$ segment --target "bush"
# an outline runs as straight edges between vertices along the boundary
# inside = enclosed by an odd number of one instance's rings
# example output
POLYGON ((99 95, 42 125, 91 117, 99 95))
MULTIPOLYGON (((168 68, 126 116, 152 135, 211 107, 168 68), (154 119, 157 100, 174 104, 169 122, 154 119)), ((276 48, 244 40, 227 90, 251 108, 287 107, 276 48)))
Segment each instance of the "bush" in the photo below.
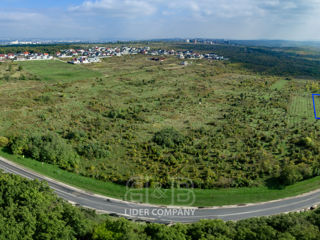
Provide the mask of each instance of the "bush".
POLYGON ((48 163, 55 164, 65 169, 69 169, 77 164, 79 157, 74 150, 64 139, 57 135, 49 133, 50 134, 42 135, 34 134, 30 136, 23 135, 15 137, 11 140, 10 148, 13 153, 19 155, 25 155, 39 161, 42 161, 48 163))
POLYGON ((3 136, 0 136, 0 147, 4 147, 8 146, 9 142, 9 139, 3 136))
POLYGON ((109 154, 108 150, 108 146, 102 143, 96 142, 89 142, 91 143, 86 143, 77 148, 78 153, 82 156, 84 156, 87 158, 95 158, 99 159, 107 157, 109 154))
POLYGON ((159 145, 168 147, 173 148, 182 144, 185 143, 186 139, 181 133, 176 130, 172 128, 166 128, 154 134, 153 141, 159 145))
POLYGON ((303 179, 303 177, 301 173, 299 171, 297 167, 293 165, 289 165, 289 166, 284 167, 281 173, 280 178, 280 182, 285 185, 291 185, 303 179))

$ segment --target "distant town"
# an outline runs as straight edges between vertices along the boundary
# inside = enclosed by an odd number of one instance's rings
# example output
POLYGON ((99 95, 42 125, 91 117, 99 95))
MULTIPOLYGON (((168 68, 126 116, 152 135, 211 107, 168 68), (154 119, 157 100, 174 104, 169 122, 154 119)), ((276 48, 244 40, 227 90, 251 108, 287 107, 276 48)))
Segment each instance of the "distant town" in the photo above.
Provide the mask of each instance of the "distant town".
POLYGON ((71 64, 84 64, 95 63, 100 62, 102 58, 106 58, 116 56, 118 57, 126 55, 135 55, 139 54, 152 56, 151 60, 158 61, 164 61, 166 56, 175 56, 180 59, 199 59, 222 60, 229 60, 214 53, 209 53, 205 54, 201 53, 197 53, 192 51, 181 51, 158 49, 156 50, 149 47, 142 47, 138 48, 134 47, 125 47, 127 46, 110 48, 111 47, 100 47, 99 46, 86 49, 65 49, 58 51, 55 55, 51 55, 47 53, 36 53, 26 52, 16 53, 0 54, 0 61, 10 60, 15 61, 47 60, 58 59, 67 59, 67 62, 71 64), (156 56, 163 56, 160 58, 156 56))

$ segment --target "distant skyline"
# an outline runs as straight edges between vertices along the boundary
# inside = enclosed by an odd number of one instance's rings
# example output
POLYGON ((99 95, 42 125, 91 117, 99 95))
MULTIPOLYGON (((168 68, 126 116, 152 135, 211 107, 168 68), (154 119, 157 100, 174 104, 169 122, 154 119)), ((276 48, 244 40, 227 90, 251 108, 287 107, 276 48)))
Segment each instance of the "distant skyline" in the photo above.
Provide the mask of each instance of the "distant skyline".
POLYGON ((2 0, 0 12, 0 39, 57 39, 102 40, 112 39, 127 40, 131 39, 136 40, 160 38, 213 38, 236 39, 258 39, 311 40, 320 41, 320 35, 320 0, 178 0, 83 0, 2 0))

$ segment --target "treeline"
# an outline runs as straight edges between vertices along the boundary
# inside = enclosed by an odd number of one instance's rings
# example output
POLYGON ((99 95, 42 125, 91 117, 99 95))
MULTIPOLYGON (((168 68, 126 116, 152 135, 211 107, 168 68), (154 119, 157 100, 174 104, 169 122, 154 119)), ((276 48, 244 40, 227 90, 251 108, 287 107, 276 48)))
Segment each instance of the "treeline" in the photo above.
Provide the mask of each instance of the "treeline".
POLYGON ((306 240, 318 240, 320 236, 319 226, 320 222, 320 210, 309 213, 293 214, 282 215, 271 217, 256 218, 235 222, 224 222, 220 220, 204 220, 190 225, 177 224, 172 226, 168 226, 156 224, 147 224, 143 225, 137 224, 121 219, 114 220, 110 219, 94 228, 92 236, 93 240, 108 240, 106 239, 121 240, 125 239, 132 240, 218 240, 306 240))
POLYGON ((15 46, 1 46, 0 49, 0 54, 17 53, 29 52, 32 53, 45 53, 54 54, 62 49, 68 49, 73 48, 71 49, 82 48, 78 45, 70 44, 59 44, 53 45, 49 44, 51 45, 35 45, 15 46))
POLYGON ((49 188, 46 183, 27 180, 15 175, 0 173, 0 239, 25 240, 50 239, 54 240, 59 239, 116 240, 206 240, 276 240, 316 240, 320 239, 320 209, 308 212, 285 214, 271 217, 255 218, 234 222, 224 222, 220 220, 205 220, 192 224, 177 224, 170 226, 152 223, 136 223, 120 218, 113 218, 106 216, 98 216, 93 211, 77 208, 57 197, 49 188))
POLYGON ((77 133, 70 133, 64 138, 63 138, 57 134, 50 132, 43 134, 35 132, 34 133, 13 135, 9 139, 5 137, 0 137, 0 147, 7 147, 13 154, 26 156, 42 162, 56 165, 63 169, 71 171, 77 169, 81 157, 92 158, 102 158, 108 156, 109 152, 107 151, 108 146, 98 142, 94 142, 86 140, 74 149, 70 143, 69 145, 68 139, 82 137, 75 134, 77 133))
POLYGON ((278 48, 277 51, 271 48, 241 46, 219 45, 206 45, 202 44, 196 45, 184 44, 174 45, 177 49, 181 49, 195 51, 202 51, 211 52, 211 51, 228 58, 233 62, 243 63, 245 67, 256 72, 274 75, 285 76, 299 76, 320 77, 320 59, 316 60, 309 60, 304 56, 296 55, 286 52, 286 49, 278 48))

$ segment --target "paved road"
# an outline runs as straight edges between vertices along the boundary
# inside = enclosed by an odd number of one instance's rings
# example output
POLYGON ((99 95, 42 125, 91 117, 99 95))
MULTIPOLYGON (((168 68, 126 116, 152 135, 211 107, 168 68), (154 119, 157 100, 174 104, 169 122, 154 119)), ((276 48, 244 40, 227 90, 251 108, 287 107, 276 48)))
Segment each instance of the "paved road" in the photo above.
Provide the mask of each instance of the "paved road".
POLYGON ((137 220, 143 220, 152 222, 167 223, 173 223, 178 222, 187 223, 199 221, 201 219, 239 220, 253 217, 266 216, 295 211, 305 209, 320 203, 320 189, 316 191, 296 197, 269 202, 256 204, 250 204, 243 206, 230 206, 211 208, 182 208, 160 207, 148 205, 129 203, 86 192, 48 178, 22 167, 0 157, 0 168, 7 172, 19 175, 31 179, 37 179, 47 181, 50 187, 62 198, 72 203, 97 210, 98 212, 105 213, 114 214, 137 220))

